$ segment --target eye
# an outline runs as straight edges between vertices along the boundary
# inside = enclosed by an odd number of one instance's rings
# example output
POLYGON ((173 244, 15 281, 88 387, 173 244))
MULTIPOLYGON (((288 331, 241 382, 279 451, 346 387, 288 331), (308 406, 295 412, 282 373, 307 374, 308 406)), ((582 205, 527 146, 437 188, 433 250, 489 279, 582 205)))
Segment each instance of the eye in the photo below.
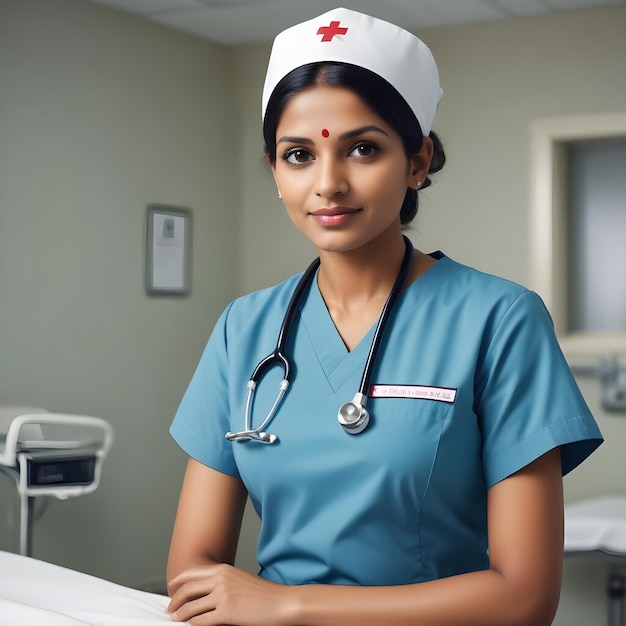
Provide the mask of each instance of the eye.
POLYGON ((305 163, 313 158, 311 154, 307 151, 301 148, 292 148, 285 153, 283 157, 284 160, 291 164, 297 165, 305 163))
POLYGON ((350 156, 355 156, 360 158, 364 158, 372 156, 379 150, 374 144, 367 142, 357 144, 350 153, 350 156))

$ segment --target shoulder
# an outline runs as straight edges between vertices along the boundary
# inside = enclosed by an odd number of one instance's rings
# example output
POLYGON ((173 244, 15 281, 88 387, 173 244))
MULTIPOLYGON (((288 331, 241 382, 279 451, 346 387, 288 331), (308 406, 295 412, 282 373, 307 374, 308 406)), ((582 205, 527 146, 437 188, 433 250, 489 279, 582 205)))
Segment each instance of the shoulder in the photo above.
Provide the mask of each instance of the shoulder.
POLYGON ((471 337, 480 344, 482 354, 496 337, 501 337, 505 340, 533 336, 552 344, 556 341, 552 318, 539 295, 518 283, 459 263, 443 255, 434 267, 439 266, 438 283, 430 303, 434 319, 448 331, 451 337, 457 337, 460 345, 471 345, 471 337))
POLYGON ((530 291, 525 286, 505 278, 479 270, 456 261, 442 253, 438 253, 440 262, 445 265, 447 272, 456 289, 465 289, 467 294, 476 293, 477 288, 482 295, 490 295, 494 297, 504 297, 515 298, 522 294, 530 291))
POLYGON ((231 348, 235 348, 235 353, 247 356, 255 345, 274 342, 283 319, 290 298, 301 275, 297 274, 276 285, 246 294, 231 301, 222 312, 214 326, 200 360, 200 368, 217 367, 224 369, 234 353, 231 348), (246 349, 242 350, 243 345, 246 349))
POLYGON ((223 323, 228 326, 244 324, 248 326, 258 319, 271 319, 275 316, 282 318, 292 295, 303 273, 298 273, 273 286, 258 290, 239 297, 231 302, 222 315, 223 323))
POLYGON ((543 302, 539 295, 526 287, 511 280, 485 272, 458 262, 439 252, 439 261, 442 265, 442 281, 440 287, 451 299, 471 311, 504 315, 511 309, 522 310, 543 316, 548 313, 543 302))

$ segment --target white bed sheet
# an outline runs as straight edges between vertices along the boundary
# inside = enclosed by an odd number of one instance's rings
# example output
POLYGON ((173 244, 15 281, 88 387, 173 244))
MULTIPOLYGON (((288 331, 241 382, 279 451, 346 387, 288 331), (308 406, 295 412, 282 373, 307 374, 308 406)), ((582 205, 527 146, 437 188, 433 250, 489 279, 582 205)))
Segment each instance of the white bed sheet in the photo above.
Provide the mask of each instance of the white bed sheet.
POLYGON ((166 596, 135 590, 92 576, 31 558, 11 553, 0 551, 0 625, 5 626, 156 626, 171 622, 165 610, 169 600, 166 596))
POLYGON ((626 557, 626 496, 614 495, 603 495, 572 503, 567 505, 565 511, 565 554, 595 551, 603 552, 612 555, 626 557))

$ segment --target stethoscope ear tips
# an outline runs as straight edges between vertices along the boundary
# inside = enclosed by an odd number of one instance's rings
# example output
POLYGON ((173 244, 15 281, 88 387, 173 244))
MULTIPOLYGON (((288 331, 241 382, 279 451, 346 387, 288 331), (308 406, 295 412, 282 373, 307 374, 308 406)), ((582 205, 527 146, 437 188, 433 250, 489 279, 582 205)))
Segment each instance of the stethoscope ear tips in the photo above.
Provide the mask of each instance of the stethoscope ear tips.
POLYGON ((276 435, 264 432, 259 432, 261 433, 258 433, 259 438, 262 443, 273 444, 277 441, 277 437, 276 435))

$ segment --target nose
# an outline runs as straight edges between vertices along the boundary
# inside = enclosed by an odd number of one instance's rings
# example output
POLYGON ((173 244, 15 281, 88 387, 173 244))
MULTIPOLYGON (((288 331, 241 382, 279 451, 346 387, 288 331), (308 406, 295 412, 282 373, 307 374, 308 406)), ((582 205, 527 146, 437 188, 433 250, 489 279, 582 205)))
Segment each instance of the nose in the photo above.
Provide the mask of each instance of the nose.
POLYGON ((316 186, 315 191, 318 196, 326 198, 330 198, 347 193, 349 186, 348 178, 346 168, 339 159, 328 157, 318 157, 316 186))

